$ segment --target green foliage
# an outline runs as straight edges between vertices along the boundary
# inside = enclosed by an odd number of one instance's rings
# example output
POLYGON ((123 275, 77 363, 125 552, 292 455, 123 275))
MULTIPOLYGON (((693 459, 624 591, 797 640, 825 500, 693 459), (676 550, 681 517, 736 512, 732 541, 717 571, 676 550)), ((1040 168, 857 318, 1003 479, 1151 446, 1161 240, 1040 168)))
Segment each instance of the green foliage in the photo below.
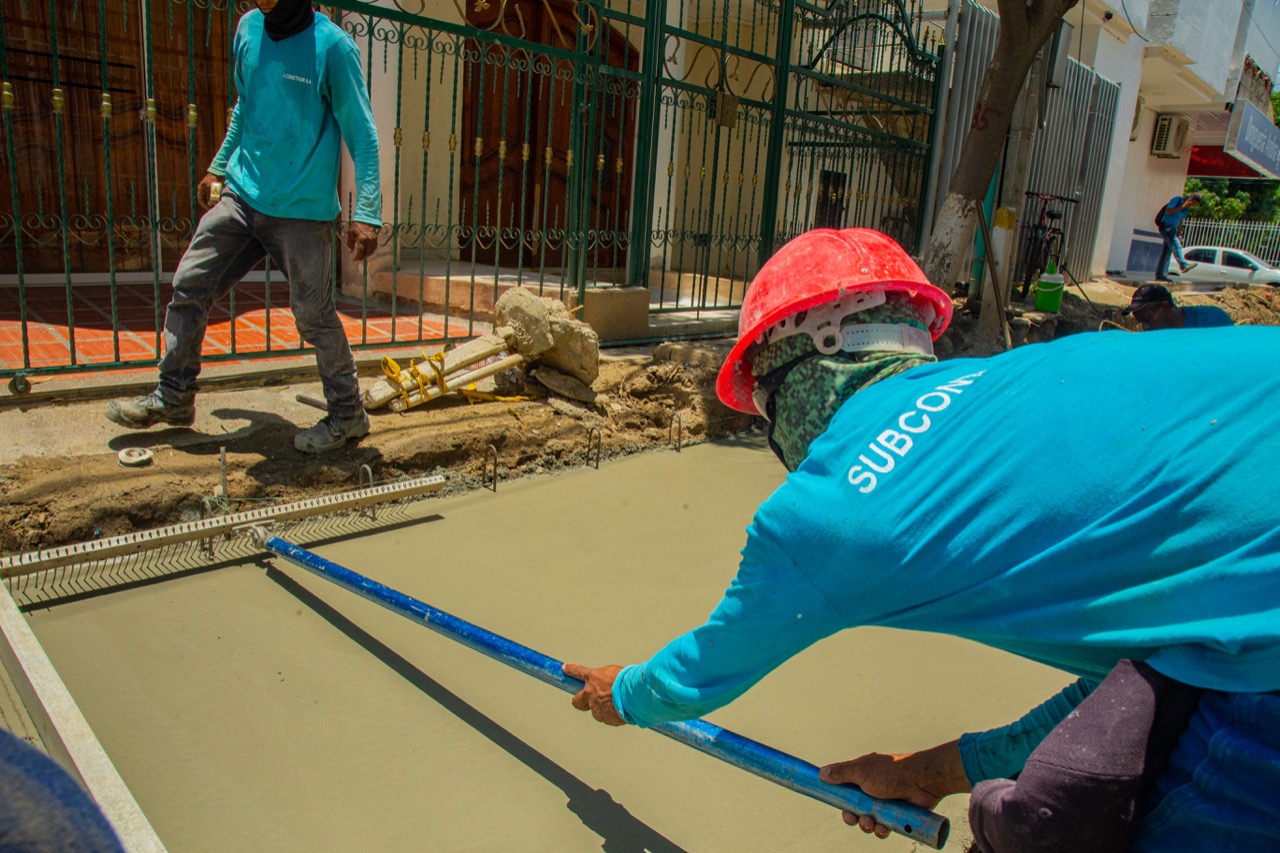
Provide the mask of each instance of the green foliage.
POLYGON ((1241 180, 1235 179, 1202 179, 1192 178, 1185 183, 1185 193, 1201 192, 1201 206, 1191 214, 1197 218, 1273 222, 1280 218, 1280 181, 1241 180))
POLYGON ((1271 99, 1273 110, 1273 121, 1280 127, 1280 91, 1273 91, 1271 95, 1271 99))

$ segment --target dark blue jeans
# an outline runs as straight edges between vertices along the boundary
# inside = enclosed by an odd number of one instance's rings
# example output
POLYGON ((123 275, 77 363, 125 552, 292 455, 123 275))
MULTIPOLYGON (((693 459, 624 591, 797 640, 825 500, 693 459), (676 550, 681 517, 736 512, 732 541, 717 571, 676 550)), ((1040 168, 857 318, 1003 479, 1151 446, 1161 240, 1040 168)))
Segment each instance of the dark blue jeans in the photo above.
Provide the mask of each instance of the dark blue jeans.
POLYGON ((1265 850, 1280 850, 1280 693, 1258 694, 1237 694, 1206 691, 1186 731, 1180 738, 1164 774, 1156 782, 1156 807, 1145 816, 1133 853, 1166 853, 1170 851, 1210 851, 1214 853, 1254 853, 1265 850))
POLYGON ((159 396, 169 404, 180 405, 190 401, 198 389, 197 380, 201 367, 201 351, 211 306, 230 291, 265 256, 284 272, 289 284, 291 309, 302 340, 314 347, 318 370, 330 414, 342 417, 354 415, 362 408, 354 358, 336 308, 330 275, 333 265, 333 222, 278 218, 256 212, 233 194, 224 192, 220 201, 203 216, 193 238, 174 275, 172 298, 167 308, 164 326, 165 353, 159 364, 159 396))
POLYGON ((1185 269, 1187 263, 1183 255, 1176 228, 1166 228, 1162 226, 1159 230, 1162 240, 1162 249, 1155 273, 1156 279, 1167 279, 1168 273, 1168 267, 1171 257, 1176 259, 1181 269, 1185 269))

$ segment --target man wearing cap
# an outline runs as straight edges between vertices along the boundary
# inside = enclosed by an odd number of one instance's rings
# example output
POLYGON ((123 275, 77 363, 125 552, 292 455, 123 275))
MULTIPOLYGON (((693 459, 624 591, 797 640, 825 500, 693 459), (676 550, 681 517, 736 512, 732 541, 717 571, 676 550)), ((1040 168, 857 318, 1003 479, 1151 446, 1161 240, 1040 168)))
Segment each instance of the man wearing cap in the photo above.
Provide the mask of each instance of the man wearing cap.
POLYGON ((1156 267, 1155 278, 1159 281, 1168 281, 1168 267, 1171 257, 1175 257, 1184 276, 1198 265, 1194 262, 1186 262, 1177 233, 1191 206, 1199 206, 1201 199, 1200 193, 1192 192, 1185 197, 1181 196, 1174 196, 1161 212, 1157 222, 1163 245, 1161 255, 1156 267))
MULTIPOLYGON (((824 767, 825 781, 860 785, 870 795, 933 807, 941 797, 1023 772, 1034 749, 1124 660, 1142 664, 1163 679, 1204 692, 1153 791, 1134 850, 1280 849, 1280 638, 1280 480, 1271 474, 1280 458, 1279 328, 1251 327, 1197 331, 1195 345, 1215 358, 1189 359, 1184 331, 1155 336, 1078 335, 984 359, 935 360, 931 343, 950 322, 951 302, 889 238, 866 229, 808 231, 783 247, 761 268, 744 298, 738 341, 720 373, 716 390, 727 406, 767 417, 770 445, 792 473, 759 508, 749 528, 737 575, 709 619, 637 665, 594 668, 566 663, 565 673, 586 682, 572 703, 606 725, 647 725, 702 716, 730 702, 789 658, 832 633, 860 626, 881 626, 962 636, 1073 673, 1081 679, 1010 727, 973 734, 906 756, 873 755, 824 767), (1132 364, 1161 363, 1133 395, 1132 364)), ((872 817, 846 814, 846 821, 883 835, 872 817)), ((1002 796, 975 798, 976 808, 996 810, 1002 796)))
POLYGON ((1233 320, 1225 310, 1215 306, 1179 306, 1168 289, 1162 285, 1146 284, 1137 288, 1131 298, 1131 302, 1121 313, 1125 315, 1132 315, 1144 331, 1185 328, 1203 328, 1233 326, 1233 320))

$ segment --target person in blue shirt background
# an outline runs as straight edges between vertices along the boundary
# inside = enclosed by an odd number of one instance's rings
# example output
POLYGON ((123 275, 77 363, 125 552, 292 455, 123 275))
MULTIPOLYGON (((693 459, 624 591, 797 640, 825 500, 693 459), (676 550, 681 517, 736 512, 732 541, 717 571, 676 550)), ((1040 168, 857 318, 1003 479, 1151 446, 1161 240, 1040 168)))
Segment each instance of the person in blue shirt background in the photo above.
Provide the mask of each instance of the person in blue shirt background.
POLYGON ((1183 328, 1204 328, 1230 326, 1234 325, 1232 318, 1225 310, 1215 306, 1179 306, 1168 289, 1161 285, 1147 284, 1139 287, 1133 292, 1130 304, 1120 312, 1125 315, 1131 314, 1144 331, 1183 328))
POLYGON ((355 43, 343 30, 313 10, 310 0, 255 0, 257 7, 241 17, 233 43, 237 100, 223 144, 197 187, 198 202, 207 209, 175 273, 164 325, 165 353, 159 364, 159 382, 155 392, 134 401, 116 400, 108 404, 106 417, 124 427, 143 430, 159 423, 187 427, 194 422, 201 349, 210 308, 266 256, 284 272, 290 287, 290 304, 301 339, 314 347, 328 411, 324 420, 295 436, 295 447, 306 453, 326 452, 369 433, 369 425, 360 396, 354 359, 336 307, 329 278, 333 265, 333 227, 340 209, 337 188, 341 147, 344 141, 353 159, 357 192, 346 243, 357 263, 376 250, 382 205, 376 130, 355 43))
MULTIPOLYGON (((1205 691, 1156 786, 1134 850, 1280 850, 1280 480, 1272 475, 1280 455, 1279 328, 1249 327, 1145 335, 1081 334, 983 359, 935 360, 931 344, 951 319, 951 302, 888 237, 865 229, 810 231, 784 246, 759 271, 743 301, 739 338, 720 373, 716 390, 724 404, 768 418, 770 445, 792 473, 759 508, 749 528, 737 575, 705 624, 671 641, 645 662, 627 667, 566 664, 565 673, 586 682, 572 704, 608 725, 647 725, 698 717, 730 702, 790 657, 833 633, 865 624, 965 637, 1073 673, 1080 679, 1014 724, 905 755, 870 755, 824 767, 823 779, 930 808, 945 796, 1021 772, 1034 750, 1122 660, 1140 663, 1166 679, 1205 691), (1136 385, 1134 365, 1159 365, 1136 385)), ((888 834, 869 817, 845 814, 865 831, 888 834)))
POLYGON ((1171 257, 1176 258, 1183 275, 1198 265, 1194 262, 1187 262, 1183 256, 1181 245, 1178 236, 1178 230, 1183 220, 1188 214, 1189 208, 1200 205, 1201 195, 1194 192, 1184 196, 1174 196, 1160 214, 1158 228, 1163 242, 1161 254, 1155 270, 1155 278, 1159 281, 1168 281, 1168 267, 1171 257))

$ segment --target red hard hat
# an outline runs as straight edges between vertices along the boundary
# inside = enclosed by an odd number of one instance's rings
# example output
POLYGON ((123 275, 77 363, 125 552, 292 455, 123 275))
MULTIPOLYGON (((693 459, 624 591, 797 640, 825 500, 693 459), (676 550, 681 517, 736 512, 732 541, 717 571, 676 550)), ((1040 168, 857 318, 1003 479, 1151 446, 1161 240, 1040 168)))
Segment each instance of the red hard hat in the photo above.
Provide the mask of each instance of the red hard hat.
POLYGON ((905 293, 916 300, 932 305, 934 317, 929 330, 934 341, 947 328, 954 307, 946 293, 928 281, 920 268, 892 238, 869 228, 839 229, 818 229, 803 233, 783 246, 761 267, 744 297, 739 320, 739 338, 726 359, 717 379, 717 393, 724 405, 749 414, 758 413, 751 397, 756 383, 745 351, 768 329, 781 320, 852 293, 874 290, 905 293))

